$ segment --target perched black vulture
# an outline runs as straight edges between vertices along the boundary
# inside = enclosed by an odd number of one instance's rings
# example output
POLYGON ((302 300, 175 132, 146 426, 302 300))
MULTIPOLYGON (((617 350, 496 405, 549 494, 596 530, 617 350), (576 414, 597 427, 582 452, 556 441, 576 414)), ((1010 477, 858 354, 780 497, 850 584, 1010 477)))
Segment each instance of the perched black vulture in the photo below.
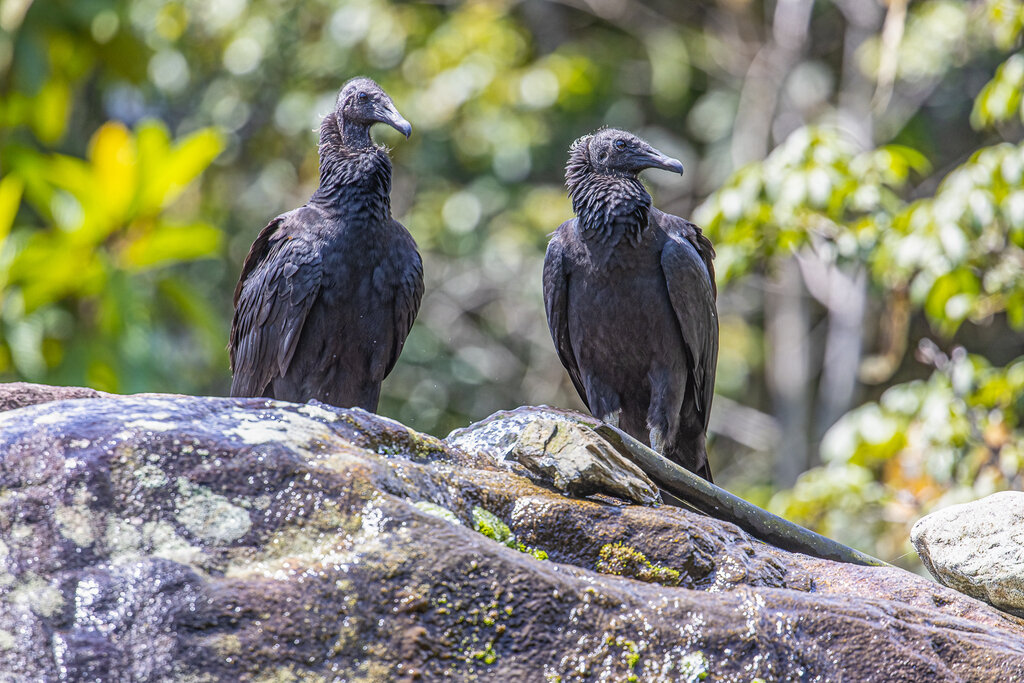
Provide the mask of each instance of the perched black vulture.
POLYGON ((637 174, 651 167, 682 173, 682 165, 626 131, 605 129, 578 139, 571 147, 565 177, 576 217, 562 224, 549 242, 544 267, 544 294, 549 328, 559 356, 581 398, 595 417, 619 427, 682 466, 712 481, 704 443, 712 400, 718 348, 718 331, 712 245, 695 224, 656 209, 637 174))
POLYGON ((389 96, 371 79, 355 78, 346 83, 339 93, 334 111, 325 117, 320 128, 320 185, 306 205, 273 219, 257 237, 245 261, 234 295, 235 310, 229 344, 233 376, 231 396, 264 396, 298 402, 314 399, 341 407, 357 406, 375 412, 382 381, 394 366, 416 316, 423 291, 422 263, 411 234, 390 215, 391 166, 387 150, 371 141, 370 127, 377 122, 390 125, 408 137, 412 126, 400 115, 389 96))

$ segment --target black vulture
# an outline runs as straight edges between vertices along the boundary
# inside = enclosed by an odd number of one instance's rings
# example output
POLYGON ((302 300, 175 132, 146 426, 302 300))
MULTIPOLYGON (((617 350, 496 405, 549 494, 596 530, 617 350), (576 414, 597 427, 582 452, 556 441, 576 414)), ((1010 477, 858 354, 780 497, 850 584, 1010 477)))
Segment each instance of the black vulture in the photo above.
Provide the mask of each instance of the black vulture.
POLYGON ((377 411, 381 383, 395 365, 417 313, 423 291, 422 262, 411 234, 391 216, 390 201, 392 166, 386 149, 373 143, 369 130, 374 123, 385 123, 408 137, 412 126, 400 115, 389 96, 372 79, 356 78, 345 83, 337 98, 335 109, 322 120, 319 145, 320 183, 307 205, 274 218, 258 235, 245 261, 234 294, 235 309, 229 344, 232 372, 231 396, 265 396, 299 403, 314 399, 333 405, 377 411))
POLYGON ((549 243, 544 264, 544 295, 549 328, 559 357, 581 398, 594 416, 620 428, 708 481, 712 480, 705 447, 705 436, 712 402, 718 347, 718 327, 712 244, 693 223, 653 207, 651 197, 638 178, 638 172, 651 167, 682 173, 683 166, 625 130, 603 129, 574 141, 566 168, 566 183, 576 217, 560 225, 549 243))

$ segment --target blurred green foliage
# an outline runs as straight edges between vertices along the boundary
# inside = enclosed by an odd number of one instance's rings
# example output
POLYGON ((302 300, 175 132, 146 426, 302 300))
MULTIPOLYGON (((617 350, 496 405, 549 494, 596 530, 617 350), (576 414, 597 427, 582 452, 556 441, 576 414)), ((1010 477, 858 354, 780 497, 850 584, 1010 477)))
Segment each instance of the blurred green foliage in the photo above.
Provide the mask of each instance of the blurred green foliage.
POLYGON ((572 213, 562 185, 562 167, 571 140, 604 124, 630 128, 688 167, 684 179, 652 172, 646 179, 660 207, 701 222, 717 245, 722 335, 712 441, 717 480, 780 513, 890 560, 907 552, 907 525, 935 506, 1020 484, 1021 329, 1024 324, 1024 198, 1022 4, 1017 0, 897 0, 644 2, 511 0, 407 3, 367 0, 4 0, 0 16, 0 377, 124 390, 225 394, 229 379, 225 347, 235 279, 250 243, 269 219, 306 201, 317 181, 316 130, 342 82, 358 73, 377 78, 415 129, 409 142, 387 128, 374 133, 394 149, 393 213, 412 231, 425 257, 427 293, 402 358, 385 384, 380 410, 419 429, 439 433, 520 403, 548 403, 581 408, 552 349, 543 315, 539 275, 548 235, 572 213), (780 433, 808 446, 795 485, 776 466, 793 457, 780 433), (790 388, 775 366, 781 354, 799 355, 804 376, 790 388), (791 264, 799 263, 796 290, 784 283, 791 264), (845 372, 850 386, 844 394, 829 384, 845 372), (802 323, 779 325, 794 310, 802 323))
MULTIPOLYGON (((998 142, 971 150, 967 159, 940 177, 934 190, 910 202, 907 183, 920 178, 918 188, 929 188, 931 167, 923 153, 906 146, 885 145, 859 151, 833 129, 801 128, 763 160, 741 169, 696 212, 720 242, 726 282, 803 248, 825 263, 849 262, 866 269, 879 296, 901 300, 924 319, 938 340, 948 343, 966 322, 983 328, 998 324, 1019 354, 1024 315, 1024 151, 1020 143, 998 142)), ((770 500, 772 510, 834 537, 911 565, 908 529, 924 513, 946 505, 975 499, 999 490, 1022 487, 1022 460, 1024 355, 1004 367, 993 366, 984 354, 1000 355, 1004 352, 982 347, 974 356, 957 344, 947 356, 930 338, 919 339, 917 358, 932 369, 930 376, 887 387, 878 399, 851 410, 830 428, 820 444, 823 464, 802 474, 793 488, 777 492, 770 500)), ((924 2, 911 7, 904 42, 914 41, 914 26, 934 22, 939 15, 954 32, 986 36, 1002 51, 1018 46, 1024 8, 1010 1, 967 4, 924 2)), ((1004 61, 974 98, 970 121, 978 130, 1019 119, 1024 66, 1018 53, 1004 61)), ((1019 124, 1004 130, 1010 139, 1020 140, 1019 124)))

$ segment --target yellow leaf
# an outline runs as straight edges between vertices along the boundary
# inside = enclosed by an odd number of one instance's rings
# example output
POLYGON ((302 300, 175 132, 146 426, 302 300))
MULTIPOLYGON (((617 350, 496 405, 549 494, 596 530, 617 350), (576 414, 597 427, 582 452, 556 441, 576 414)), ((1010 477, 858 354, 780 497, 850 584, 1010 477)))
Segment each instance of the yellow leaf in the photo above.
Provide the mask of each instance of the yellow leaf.
POLYGON ((175 200, 181 193, 212 161, 224 148, 223 136, 212 128, 202 129, 191 134, 172 147, 169 135, 162 123, 150 121, 140 125, 137 130, 141 172, 141 185, 139 195, 139 211, 144 214, 157 212, 175 200))
POLYGON ((135 195, 137 183, 137 158, 135 145, 131 134, 125 126, 118 122, 108 122, 99 128, 90 141, 88 156, 92 164, 97 193, 101 193, 103 208, 112 223, 120 223, 126 219, 135 195))
POLYGON ((138 153, 140 185, 138 195, 137 211, 143 215, 151 215, 158 212, 161 207, 165 186, 156 180, 162 173, 161 167, 169 157, 171 142, 169 132, 162 122, 155 120, 148 120, 140 123, 136 128, 136 141, 138 153))
POLYGON ((71 98, 71 89, 67 83, 55 80, 50 80, 41 87, 35 99, 31 121, 32 127, 39 140, 45 144, 52 145, 60 140, 65 133, 70 112, 71 98))
POLYGON ((186 186, 202 173, 224 148, 224 137, 213 128, 204 128, 190 135, 176 145, 168 162, 164 167, 166 187, 162 202, 166 206, 179 196, 186 186))
POLYGON ((222 233, 217 227, 204 223, 187 224, 183 225, 164 223, 141 234, 128 245, 121 254, 121 261, 124 268, 131 270, 143 270, 176 262, 189 261, 212 256, 221 246, 222 233))
POLYGON ((8 175, 0 180, 0 245, 2 245, 10 231, 18 210, 23 189, 23 182, 18 176, 8 175))

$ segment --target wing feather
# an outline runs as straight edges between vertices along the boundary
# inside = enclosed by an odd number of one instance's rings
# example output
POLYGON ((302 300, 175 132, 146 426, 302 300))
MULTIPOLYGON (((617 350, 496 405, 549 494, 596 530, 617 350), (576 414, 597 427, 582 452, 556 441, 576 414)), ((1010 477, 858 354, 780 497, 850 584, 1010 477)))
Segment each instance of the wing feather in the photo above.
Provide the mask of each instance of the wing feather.
POLYGON ((564 247, 558 235, 571 221, 563 225, 550 241, 546 253, 543 274, 544 295, 546 314, 550 333, 558 355, 583 403, 590 409, 589 403, 571 342, 569 328, 568 292, 569 274, 565 266, 564 247))
POLYGON ((262 396, 275 376, 284 376, 289 367, 311 307, 319 294, 322 272, 319 251, 298 229, 301 218, 296 210, 275 219, 263 229, 255 241, 245 261, 234 295, 235 309, 229 342, 232 376, 231 396, 262 396))
POLYGON ((391 372, 397 362, 409 333, 417 316, 424 290, 422 259, 411 236, 401 224, 394 220, 395 226, 408 237, 408 248, 399 260, 403 265, 398 278, 398 285, 395 291, 394 314, 394 332, 392 348, 381 380, 391 372))
POLYGON ((671 301, 692 364, 690 368, 694 383, 694 397, 706 431, 713 399, 718 349, 719 326, 715 301, 717 293, 712 262, 714 249, 699 227, 681 218, 657 211, 655 218, 669 237, 662 251, 661 262, 671 301))

